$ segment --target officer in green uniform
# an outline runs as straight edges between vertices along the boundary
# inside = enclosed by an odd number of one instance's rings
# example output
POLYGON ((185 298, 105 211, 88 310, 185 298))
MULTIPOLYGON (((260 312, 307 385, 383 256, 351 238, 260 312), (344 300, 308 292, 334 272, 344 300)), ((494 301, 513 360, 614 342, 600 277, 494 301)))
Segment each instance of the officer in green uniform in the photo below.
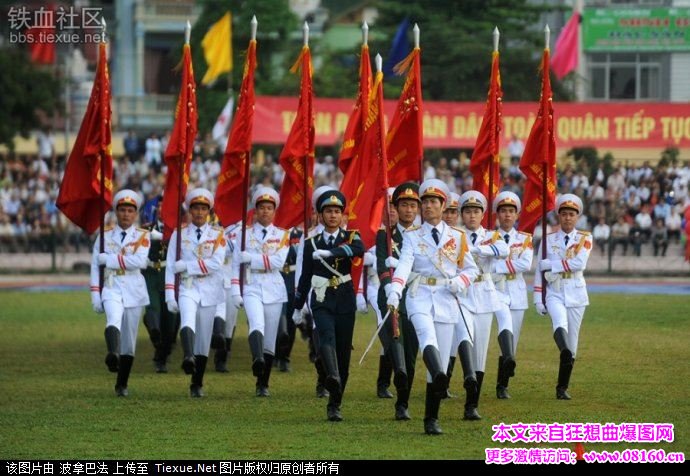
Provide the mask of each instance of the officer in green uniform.
MULTIPOLYGON (((395 370, 394 383, 397 393, 397 399, 395 403, 395 420, 409 420, 408 403, 415 371, 415 365, 419 344, 414 328, 406 313, 405 300, 402 298, 398 314, 398 324, 401 336, 397 339, 393 338, 393 318, 389 315, 385 322, 379 335, 387 356, 391 359, 392 368, 395 370)), ((397 223, 391 223, 391 236, 390 257, 388 253, 387 232, 384 228, 379 230, 376 239, 377 268, 380 280, 378 299, 378 305, 384 317, 388 311, 386 300, 386 287, 390 288, 391 280, 390 270, 396 266, 403 244, 403 234, 406 229, 412 226, 418 214, 420 202, 418 191, 420 186, 413 182, 405 182, 394 189, 392 200, 397 212, 398 219, 397 223)), ((407 296, 404 291, 403 297, 407 296)))
POLYGON ((345 196, 339 191, 331 189, 320 196, 316 207, 322 218, 324 225, 323 232, 310 238, 305 241, 301 276, 295 296, 295 313, 301 313, 306 300, 308 299, 315 323, 318 336, 319 353, 327 374, 325 385, 330 394, 327 406, 327 418, 331 421, 342 421, 340 410, 343 394, 348 379, 356 310, 356 297, 351 275, 352 261, 362 258, 365 251, 364 245, 356 231, 341 229, 340 225, 346 204, 345 196))

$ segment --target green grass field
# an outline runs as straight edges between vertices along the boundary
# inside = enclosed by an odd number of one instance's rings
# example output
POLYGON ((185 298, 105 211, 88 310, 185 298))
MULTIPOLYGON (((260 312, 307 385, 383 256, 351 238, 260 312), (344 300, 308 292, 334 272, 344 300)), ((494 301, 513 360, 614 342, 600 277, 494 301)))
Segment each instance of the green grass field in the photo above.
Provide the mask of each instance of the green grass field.
MULTIPOLYGON (((0 384, 3 400, 0 416, 0 456, 4 459, 227 459, 231 458, 328 459, 484 459, 484 448, 503 446, 491 441, 492 425, 500 423, 605 422, 672 422, 675 426, 675 443, 586 445, 585 449, 662 448, 667 451, 690 452, 690 316, 687 296, 594 295, 583 325, 578 358, 571 383, 572 401, 556 401, 554 393, 558 355, 551 336, 550 321, 528 311, 519 348, 517 374, 511 381, 512 400, 498 401, 494 393, 497 347, 492 341, 480 408, 483 420, 471 423, 462 421, 463 396, 442 403, 441 424, 445 434, 434 438, 423 434, 424 388, 422 371, 418 372, 410 404, 411 422, 393 421, 393 401, 375 398, 378 347, 359 368, 357 362, 374 329, 373 314, 357 317, 351 374, 343 406, 344 422, 331 424, 325 420, 325 401, 314 396, 315 375, 302 341, 296 341, 291 373, 272 373, 270 399, 256 399, 249 361, 246 319, 241 315, 228 374, 207 373, 204 399, 192 400, 188 395, 189 378, 181 373, 179 348, 174 351, 169 374, 154 374, 151 347, 143 325, 140 330, 137 356, 129 384, 130 398, 114 397, 114 376, 105 368, 104 317, 92 313, 87 292, 47 293, 1 292, 0 297, 0 384)), ((452 381, 452 393, 461 394, 460 378, 452 381)))

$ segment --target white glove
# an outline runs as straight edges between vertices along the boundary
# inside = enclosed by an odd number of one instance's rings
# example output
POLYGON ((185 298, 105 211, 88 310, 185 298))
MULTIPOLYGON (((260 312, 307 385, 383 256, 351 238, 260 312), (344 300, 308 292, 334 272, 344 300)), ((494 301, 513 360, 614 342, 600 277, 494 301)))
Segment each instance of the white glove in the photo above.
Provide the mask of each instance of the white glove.
POLYGON ((107 261, 108 254, 106 253, 99 253, 97 259, 99 265, 105 265, 107 261))
POLYGON ((169 312, 174 313, 179 313, 179 307, 177 301, 173 299, 165 301, 169 312))
POLYGON ((453 294, 457 295, 461 293, 466 289, 466 285, 464 281, 459 275, 455 277, 451 278, 447 285, 448 290, 453 294))
POLYGON ((387 301, 387 305, 393 307, 397 309, 399 307, 400 299, 401 296, 395 291, 391 291, 388 296, 387 301))
POLYGON ((359 293, 356 295, 356 299, 357 309, 360 313, 365 314, 368 312, 368 308, 367 303, 363 294, 359 293))
POLYGON ((104 310, 101 297, 99 292, 95 291, 94 290, 91 294, 92 307, 94 311, 94 312, 99 313, 99 314, 104 312, 104 310))
POLYGON ((303 314, 301 310, 297 309, 295 309, 292 316, 293 323, 297 326, 299 326, 303 321, 303 314))
POLYGON ((175 273, 180 273, 186 271, 187 271, 187 266, 185 261, 183 260, 179 260, 174 263, 174 269, 175 273))
POLYGON ((250 263, 252 258, 250 253, 246 251, 241 251, 240 254, 240 263, 246 264, 244 263, 250 263))
POLYGON ((551 260, 547 259, 544 259, 540 261, 540 267, 541 271, 548 271, 552 269, 552 267, 551 260))
POLYGON ((384 286, 384 293, 386 297, 387 298, 390 294, 392 286, 392 285, 393 284, 389 283, 384 286))
POLYGON ((329 250, 315 250, 312 254, 312 258, 315 259, 323 258, 327 258, 332 256, 332 252, 329 250))
POLYGON ((543 316, 547 315, 548 312, 546 308, 542 302, 537 302, 536 301, 535 306, 537 313, 543 316))
POLYGON ((387 268, 397 268, 399 261, 399 260, 391 256, 389 257, 387 257, 385 261, 385 264, 387 268))
POLYGON ((244 305, 243 299, 241 295, 233 295, 232 298, 233 303, 236 309, 239 309, 243 307, 244 305))
POLYGON ((156 230, 151 230, 150 232, 151 240, 154 241, 160 241, 163 239, 163 235, 160 231, 156 230))
POLYGON ((366 252, 363 257, 363 260, 364 266, 373 266, 376 262, 376 258, 374 254, 370 252, 366 252))

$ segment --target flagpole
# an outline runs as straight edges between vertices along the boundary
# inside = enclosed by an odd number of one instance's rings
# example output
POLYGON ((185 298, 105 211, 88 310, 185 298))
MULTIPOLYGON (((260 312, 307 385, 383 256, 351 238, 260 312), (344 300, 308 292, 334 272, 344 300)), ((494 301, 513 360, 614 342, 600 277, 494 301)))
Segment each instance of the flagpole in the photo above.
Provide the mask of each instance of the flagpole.
MULTIPOLYGON (((414 44, 414 48, 419 51, 420 45, 420 30, 417 23, 415 23, 413 28, 414 44)), ((420 176, 419 183, 421 184, 424 180, 424 161, 423 156, 420 161, 420 176)), ((418 78, 416 79, 419 81, 422 79, 418 78)), ((416 54, 420 54, 419 52, 416 54)))
MULTIPOLYGON (((305 237, 307 231, 310 227, 309 202, 307 199, 308 181, 307 173, 308 169, 308 150, 306 155, 303 156, 303 195, 304 203, 303 216, 305 237)), ((303 27, 303 46, 309 48, 309 27, 307 22, 305 20, 303 27)), ((305 126, 304 130, 306 131, 305 144, 309 144, 309 140, 310 128, 305 126)), ((309 115, 310 121, 313 112, 311 109, 309 115)), ((303 70, 302 74, 305 74, 303 70)))
MULTIPOLYGON (((548 103, 548 98, 544 98, 544 86, 542 83, 542 95, 541 100, 542 118, 546 127, 546 131, 543 135, 543 145, 542 150, 545 155, 542 161, 542 232, 541 245, 542 253, 541 260, 546 259, 547 255, 546 245, 547 231, 547 188, 548 160, 550 156, 549 148, 550 144, 549 138, 550 134, 548 127, 549 122, 547 119, 548 109, 543 106, 548 103)), ((549 54, 550 30, 548 24, 544 28, 545 40, 545 44, 543 68, 543 78, 548 78, 549 72, 549 54)), ((541 294, 543 307, 546 307, 546 291, 545 270, 541 274, 542 287, 541 294)))
MULTIPOLYGON (((178 189, 177 198, 177 222, 176 231, 177 235, 176 246, 176 261, 181 260, 181 245, 182 239, 181 235, 182 221, 182 192, 184 177, 186 155, 188 151, 185 143, 185 149, 184 154, 179 161, 178 189)), ((188 20, 185 27, 185 45, 189 45, 191 33, 191 25, 188 20)), ((178 272, 175 276, 175 296, 176 300, 179 299, 180 274, 178 272)), ((187 144, 189 140, 187 136, 187 144)))
MULTIPOLYGON (((489 166, 489 182, 487 202, 488 202, 487 209, 488 216, 487 217, 487 228, 491 229, 495 229, 495 221, 493 215, 493 206, 494 170, 494 163, 497 157, 492 150, 489 166)), ((500 32, 496 26, 493 31, 493 52, 498 55, 498 49, 500 36, 500 32)), ((489 77, 493 77, 493 57, 492 60, 492 71, 489 77)), ((496 135, 496 131, 490 131, 495 138, 496 135)))
MULTIPOLYGON (((246 247, 246 235, 248 208, 248 194, 250 174, 251 148, 245 152, 246 154, 244 164, 244 172, 242 188, 243 201, 242 218, 241 243, 240 247, 241 251, 245 251, 246 247)), ((255 15, 254 15, 250 23, 251 36, 250 41, 250 48, 252 41, 255 41, 256 37, 258 22, 255 15)), ((239 280, 240 294, 243 294, 244 278, 246 264, 241 262, 239 280)))
MULTIPOLYGON (((104 210, 105 196, 105 158, 101 150, 99 151, 100 169, 100 204, 101 202, 99 248, 99 253, 104 253, 105 251, 104 239, 105 223, 105 216, 106 210, 104 210)), ((104 275, 105 265, 99 265, 99 292, 102 292, 104 285, 104 275)), ((102 43, 105 44, 106 32, 106 22, 104 18, 102 18, 102 43)), ((105 61, 105 57, 99 57, 99 61, 105 61)), ((67 154, 67 142, 65 143, 66 149, 66 156, 67 154)), ((98 69, 104 65, 99 64, 98 69)), ((101 95, 105 93, 102 90, 101 95)))

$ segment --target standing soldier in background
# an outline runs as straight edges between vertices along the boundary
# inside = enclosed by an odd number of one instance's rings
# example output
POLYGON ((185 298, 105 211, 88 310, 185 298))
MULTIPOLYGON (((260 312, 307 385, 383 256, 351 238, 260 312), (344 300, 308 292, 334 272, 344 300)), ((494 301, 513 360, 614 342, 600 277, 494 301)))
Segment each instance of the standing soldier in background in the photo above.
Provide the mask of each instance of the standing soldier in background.
POLYGON ((402 252, 388 292, 387 305, 397 309, 404 289, 407 283, 406 310, 414 327, 428 372, 427 379, 424 429, 426 434, 434 435, 443 434, 438 422, 438 416, 441 398, 447 390, 448 382, 446 371, 453 341, 453 330, 461 315, 458 299, 470 285, 477 274, 477 267, 469 251, 466 236, 460 229, 450 227, 442 221, 442 210, 449 197, 449 191, 445 183, 437 179, 428 179, 420 185, 423 224, 419 227, 413 227, 405 231, 402 252), (413 272, 415 277, 408 280, 413 272))
MULTIPOLYGON (((294 324, 300 328, 308 341, 310 361, 314 363, 317 374, 316 394, 317 398, 325 398, 329 397, 329 393, 325 386, 326 372, 318 351, 319 346, 318 341, 318 336, 314 329, 314 322, 312 314, 309 308, 309 303, 307 299, 303 308, 295 308, 299 313, 293 311, 292 319, 294 324)), ((305 240, 321 234, 324 230, 321 215, 317 210, 317 202, 322 194, 335 188, 328 185, 324 185, 315 189, 312 195, 312 207, 313 211, 312 222, 314 225, 309 229, 304 238, 300 243, 297 249, 295 280, 295 286, 299 286, 304 254, 304 246, 305 240)))
POLYGON ((232 272, 232 258, 237 237, 237 232, 241 227, 241 222, 226 226, 224 232, 227 244, 225 261, 222 268, 223 272, 223 283, 225 296, 225 300, 217 306, 216 315, 225 321, 224 326, 224 345, 217 347, 214 358, 215 371, 222 373, 228 373, 227 363, 230 356, 232 345, 232 341, 236 325, 238 310, 235 306, 232 300, 231 286, 232 272))
POLYGON ((158 214, 161 201, 160 199, 150 215, 142 211, 142 222, 147 223, 143 226, 150 230, 151 244, 148 256, 148 266, 143 271, 150 303, 146 308, 144 315, 144 323, 155 350, 153 359, 156 373, 168 373, 167 361, 172 349, 180 323, 179 314, 170 313, 165 302, 165 272, 167 249, 167 242, 163 241, 162 229, 163 225, 158 219, 158 214))
POLYGON ((352 259, 357 257, 361 258, 364 253, 364 245, 357 232, 340 228, 347 200, 339 190, 325 191, 319 198, 316 207, 321 216, 324 226, 323 232, 306 240, 304 244, 304 256, 299 284, 295 297, 295 320, 301 319, 302 310, 308 298, 315 323, 319 345, 318 351, 327 373, 325 385, 330 394, 327 409, 327 418, 331 421, 342 421, 340 407, 348 379, 356 308, 356 298, 351 276, 352 259))
MULTIPOLYGON (((508 246, 498 232, 486 230, 481 224, 487 206, 486 199, 479 191, 467 191, 460 198, 461 216, 465 232, 469 238, 470 250, 479 268, 479 274, 468 291, 467 299, 463 301, 463 307, 473 316, 474 326, 474 342, 475 374, 477 378, 477 390, 475 394, 468 389, 465 407, 465 419, 476 420, 480 418, 477 410, 485 369, 492 323, 492 314, 495 312, 498 326, 498 341, 502 356, 499 360, 499 376, 504 372, 509 375, 513 374, 515 367, 513 347, 512 318, 508 309, 502 306, 491 277, 494 261, 505 259, 508 255, 508 246)), ((461 345, 458 350, 463 361, 463 352, 467 352, 466 348, 461 345)))
POLYGON ((207 363, 213 329, 213 321, 217 305, 224 300, 222 275, 221 268, 226 254, 226 242, 222 228, 210 225, 208 221, 214 202, 212 194, 207 189, 197 188, 187 194, 186 205, 191 217, 191 223, 182 227, 180 237, 175 230, 170 239, 167 255, 166 274, 166 302, 170 312, 180 312, 181 324, 180 338, 184 355, 182 367, 186 375, 191 375, 190 395, 194 398, 203 397, 203 378, 207 363), (175 274, 179 274, 179 299, 175 295, 175 274), (181 240, 181 252, 180 259, 176 261, 176 252, 177 240, 181 240))
POLYGON ((144 307, 150 303, 141 270, 146 267, 150 244, 148 231, 134 226, 142 202, 141 195, 131 190, 126 189, 118 192, 115 196, 113 202, 117 223, 114 227, 107 227, 103 230, 105 247, 103 253, 99 252, 100 236, 97 236, 93 249, 90 279, 90 285, 92 305, 95 312, 106 314, 105 340, 108 352, 105 361, 109 371, 118 373, 115 388, 116 396, 128 397, 128 380, 134 358, 139 321, 144 307), (100 266, 104 266, 103 286, 100 290, 100 266))
MULTIPOLYGON (((592 239, 590 233, 574 229, 583 208, 580 198, 572 194, 563 194, 556 199, 556 208, 560 230, 550 234, 540 243, 540 247, 546 245, 547 257, 537 261, 534 285, 534 301, 538 313, 542 315, 550 314, 554 333, 553 337, 560 352, 560 360, 556 393, 556 399, 570 400, 571 396, 567 392, 577 350, 580 329, 585 309, 589 302, 585 279, 583 275, 592 247, 592 239), (542 301, 542 287, 546 284, 546 307, 542 301), (541 272, 545 272, 545 284, 542 280, 541 272)), ((540 248, 538 256, 542 256, 540 248)))
MULTIPOLYGON (((385 229, 378 230, 376 240, 377 268, 379 272, 380 284, 377 303, 381 313, 387 313, 386 296, 391 286, 391 279, 390 270, 397 267, 404 241, 403 236, 405 231, 412 228, 415 219, 418 215, 420 202, 418 184, 411 182, 406 182, 395 188, 392 196, 391 233, 390 258, 388 254, 388 237, 385 229)), ((400 336, 397 340, 393 338, 392 317, 389 316, 380 333, 380 337, 384 347, 388 347, 387 354, 391 367, 396 369, 396 376, 394 380, 397 394, 395 405, 395 420, 409 420, 410 416, 408 411, 409 397, 414 379, 416 359, 419 346, 417 335, 406 310, 405 301, 407 294, 407 286, 402 291, 400 306, 398 312, 398 323, 400 331, 400 336)))
MULTIPOLYGON (((530 234, 525 232, 518 232, 514 227, 521 210, 521 201, 515 193, 509 191, 505 191, 498 194, 493 203, 493 208, 498 218, 499 224, 497 231, 508 246, 509 252, 507 259, 503 260, 493 260, 492 276, 501 302, 509 311, 512 317, 513 351, 516 353, 525 311, 528 307, 527 291, 523 274, 531 269, 533 255, 532 238, 530 234)), ((510 375, 503 370, 502 355, 499 359, 496 389, 497 399, 511 398, 507 391, 510 375)))
POLYGON ((232 296, 236 308, 245 307, 249 325, 249 345, 252 357, 252 371, 256 379, 256 397, 270 397, 268 389, 280 316, 283 306, 287 299, 285 284, 280 272, 286 260, 289 248, 289 232, 272 224, 279 201, 279 194, 269 187, 259 187, 251 198, 255 209, 255 223, 246 229, 245 250, 241 251, 241 231, 237 233, 239 239, 235 246, 232 264, 232 296), (240 289, 241 264, 246 264, 243 289, 240 289))
POLYGON ((278 333, 276 340, 276 361, 281 372, 290 372, 290 355, 294 344, 296 333, 296 326, 292 318, 294 311, 294 300, 296 283, 295 279, 297 254, 299 245, 303 232, 298 227, 294 227, 290 230, 289 239, 289 249, 286 261, 281 271, 287 292, 287 301, 283 306, 278 333))

